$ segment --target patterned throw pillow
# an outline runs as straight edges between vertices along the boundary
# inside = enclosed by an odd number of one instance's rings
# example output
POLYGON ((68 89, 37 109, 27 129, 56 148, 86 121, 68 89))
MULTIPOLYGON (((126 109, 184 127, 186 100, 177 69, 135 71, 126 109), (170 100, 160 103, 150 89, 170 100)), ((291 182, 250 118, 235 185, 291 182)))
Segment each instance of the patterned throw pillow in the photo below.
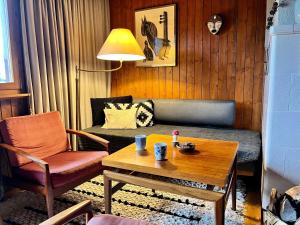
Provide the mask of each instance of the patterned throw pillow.
POLYGON ((133 107, 137 108, 136 122, 138 127, 149 127, 154 125, 154 105, 152 101, 150 100, 146 101, 137 103, 105 103, 105 109, 115 109, 120 110, 129 109, 133 107))

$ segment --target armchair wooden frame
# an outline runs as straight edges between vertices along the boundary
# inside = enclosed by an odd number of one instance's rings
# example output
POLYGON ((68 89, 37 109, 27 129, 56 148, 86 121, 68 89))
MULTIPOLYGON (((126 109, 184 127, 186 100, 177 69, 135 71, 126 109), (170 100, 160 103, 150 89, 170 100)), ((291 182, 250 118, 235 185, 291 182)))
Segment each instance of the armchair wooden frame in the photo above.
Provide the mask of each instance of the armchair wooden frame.
POLYGON ((45 221, 39 224, 40 225, 62 225, 76 218, 77 217, 82 215, 85 214, 86 218, 86 225, 93 216, 92 209, 90 200, 86 200, 61 212, 45 221))
MULTIPOLYGON (((50 175, 49 164, 43 160, 36 157, 26 152, 16 148, 8 144, 0 143, 0 149, 7 152, 11 152, 24 157, 30 160, 34 163, 41 167, 45 175, 45 186, 30 182, 27 180, 18 179, 14 179, 13 176, 4 176, 4 180, 8 185, 33 192, 43 194, 46 199, 47 210, 49 219, 53 214, 53 207, 54 197, 58 196, 73 188, 90 179, 91 179, 99 174, 91 173, 65 185, 61 187, 55 188, 53 186, 50 175)), ((66 129, 66 133, 88 138, 104 146, 107 152, 109 147, 109 141, 106 140, 94 135, 90 134, 86 132, 68 129, 66 129)))

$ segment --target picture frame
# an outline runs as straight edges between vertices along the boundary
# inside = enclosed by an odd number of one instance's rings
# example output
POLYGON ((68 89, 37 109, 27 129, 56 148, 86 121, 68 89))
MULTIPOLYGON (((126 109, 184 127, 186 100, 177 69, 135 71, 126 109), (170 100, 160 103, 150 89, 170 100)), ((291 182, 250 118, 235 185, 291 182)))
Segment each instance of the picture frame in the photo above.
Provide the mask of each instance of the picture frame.
POLYGON ((145 55, 146 59, 142 61, 137 61, 136 64, 137 67, 161 67, 176 66, 177 56, 176 20, 177 15, 176 4, 170 4, 161 6, 143 9, 139 9, 135 11, 135 36, 145 55))

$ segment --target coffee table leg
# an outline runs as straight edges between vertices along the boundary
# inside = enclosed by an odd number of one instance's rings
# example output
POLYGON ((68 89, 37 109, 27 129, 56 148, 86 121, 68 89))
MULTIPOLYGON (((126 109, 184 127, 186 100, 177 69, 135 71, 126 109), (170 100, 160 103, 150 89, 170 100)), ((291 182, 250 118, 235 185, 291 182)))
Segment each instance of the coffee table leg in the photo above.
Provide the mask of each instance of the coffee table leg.
POLYGON ((112 182, 107 176, 103 175, 104 177, 104 195, 105 209, 105 213, 107 214, 111 214, 111 208, 112 192, 112 182))
POLYGON ((236 191, 237 175, 236 164, 236 160, 235 160, 233 173, 232 188, 232 210, 236 211, 236 191))
POLYGON ((224 197, 222 197, 222 198, 215 202, 215 225, 224 225, 225 214, 224 201, 224 197))

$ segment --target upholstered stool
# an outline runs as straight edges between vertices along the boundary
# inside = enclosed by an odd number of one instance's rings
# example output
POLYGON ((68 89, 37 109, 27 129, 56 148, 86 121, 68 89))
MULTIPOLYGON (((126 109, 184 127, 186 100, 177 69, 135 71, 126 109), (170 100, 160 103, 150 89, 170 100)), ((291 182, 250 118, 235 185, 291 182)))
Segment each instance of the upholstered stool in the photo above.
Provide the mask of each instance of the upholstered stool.
POLYGON ((54 216, 40 224, 41 225, 63 225, 81 215, 86 215, 86 217, 87 225, 155 225, 157 224, 149 223, 144 221, 132 219, 106 214, 97 215, 93 216, 91 206, 91 201, 87 200, 83 202, 82 202, 63 211, 54 216))
POLYGON ((89 221, 87 225, 151 225, 150 223, 143 221, 126 218, 110 215, 102 214, 104 215, 99 215, 95 216, 89 221))

